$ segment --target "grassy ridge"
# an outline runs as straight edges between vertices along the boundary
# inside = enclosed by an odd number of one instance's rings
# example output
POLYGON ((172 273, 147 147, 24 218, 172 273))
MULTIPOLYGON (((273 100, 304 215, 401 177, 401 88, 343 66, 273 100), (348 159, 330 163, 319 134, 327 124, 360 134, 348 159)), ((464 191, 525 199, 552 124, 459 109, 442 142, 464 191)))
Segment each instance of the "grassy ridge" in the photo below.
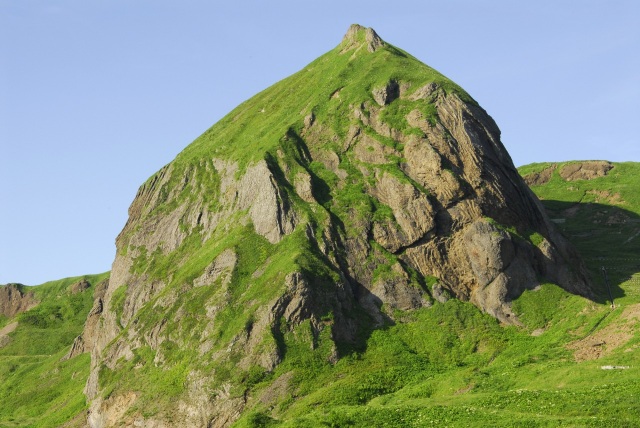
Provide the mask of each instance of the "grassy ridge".
MULTIPOLYGON (((443 75, 404 52, 390 45, 386 45, 373 53, 360 52, 354 56, 351 51, 341 54, 342 44, 309 64, 300 71, 282 80, 241 104, 213 126, 184 150, 174 161, 180 164, 213 156, 238 162, 241 167, 259 159, 266 153, 274 154, 290 128, 298 132, 302 127, 305 116, 313 113, 319 122, 330 125, 337 136, 344 137, 348 130, 354 107, 366 101, 374 102, 371 89, 384 86, 392 79, 410 84, 406 92, 411 93, 426 84, 434 82, 447 91, 457 93, 462 99, 474 102, 464 90, 443 75)), ((389 111, 390 120, 397 118, 406 122, 396 129, 409 129, 403 114, 389 111)), ((435 114, 431 105, 424 100, 425 117, 435 114)), ((327 145, 338 143, 326 140, 327 145)))
POLYGON ((87 353, 66 361, 60 361, 69 350, 73 341, 82 331, 86 317, 93 304, 93 290, 96 284, 108 277, 106 273, 98 275, 90 275, 49 282, 35 287, 28 287, 40 302, 36 307, 9 320, 5 320, 6 325, 17 321, 18 325, 14 332, 10 334, 11 341, 0 350, 0 427, 58 427, 82 413, 87 408, 83 391, 89 372, 90 358, 87 353), (70 286, 85 278, 92 286, 77 294, 70 293, 70 286))
POLYGON ((592 273, 594 279, 605 293, 604 277, 601 268, 605 267, 615 299, 621 304, 638 302, 640 295, 640 184, 640 164, 633 162, 613 163, 613 167, 606 176, 588 180, 566 181, 559 174, 564 166, 574 162, 564 163, 542 163, 523 166, 518 170, 524 176, 550 168, 554 168, 549 181, 545 184, 532 187, 558 228, 579 250, 592 273))

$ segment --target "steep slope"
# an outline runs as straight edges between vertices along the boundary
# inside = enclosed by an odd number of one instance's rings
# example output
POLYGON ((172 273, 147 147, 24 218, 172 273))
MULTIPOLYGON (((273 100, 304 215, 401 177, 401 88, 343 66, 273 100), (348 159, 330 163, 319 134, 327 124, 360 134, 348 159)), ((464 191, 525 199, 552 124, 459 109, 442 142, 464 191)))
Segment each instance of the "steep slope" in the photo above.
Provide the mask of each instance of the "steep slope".
POLYGON ((82 331, 84 322, 92 306, 95 291, 106 288, 107 273, 59 280, 32 287, 12 284, 0 288, 0 386, 0 427, 36 427, 84 426, 86 418, 86 404, 83 389, 89 374, 90 361, 87 354, 73 359, 65 358, 75 337, 82 331))
POLYGON ((591 296, 584 268, 574 250, 554 229, 540 205, 519 176, 501 142, 496 124, 464 90, 406 53, 382 41, 373 30, 352 25, 340 45, 292 76, 246 101, 201 136, 142 186, 131 206, 127 223, 117 239, 117 253, 106 293, 97 300, 73 355, 91 350, 92 366, 85 393, 92 404, 88 422, 95 427, 134 423, 169 427, 174 420, 189 426, 225 426, 237 419, 250 401, 252 387, 306 351, 313 361, 332 364, 367 347, 374 330, 400 322, 407 313, 453 296, 470 302, 504 323, 520 323, 511 308, 511 299, 547 280, 575 293, 591 296))

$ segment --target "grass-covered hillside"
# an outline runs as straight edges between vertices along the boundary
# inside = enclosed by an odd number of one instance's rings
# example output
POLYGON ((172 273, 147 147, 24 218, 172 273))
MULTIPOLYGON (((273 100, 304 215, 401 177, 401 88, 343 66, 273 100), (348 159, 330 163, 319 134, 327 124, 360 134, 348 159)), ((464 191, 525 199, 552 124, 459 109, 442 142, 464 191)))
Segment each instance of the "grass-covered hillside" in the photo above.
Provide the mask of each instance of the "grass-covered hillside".
POLYGON ((526 326, 522 328, 501 326, 492 318, 479 312, 474 306, 455 300, 417 311, 402 323, 373 333, 366 350, 342 359, 334 366, 309 358, 307 349, 295 349, 296 358, 307 366, 304 372, 283 364, 274 374, 254 385, 258 403, 252 413, 247 413, 234 427, 278 426, 288 427, 347 426, 423 427, 428 426, 472 426, 531 427, 582 426, 605 427, 637 426, 639 382, 637 348, 639 341, 635 335, 615 349, 607 348, 601 359, 590 360, 576 359, 576 345, 587 342, 599 331, 615 329, 632 321, 622 310, 611 314, 608 306, 595 304, 571 295, 552 285, 546 285, 537 291, 525 293, 515 304, 526 326), (268 388, 260 389, 260 382, 269 382, 272 376, 278 378, 280 389, 268 388), (626 370, 602 370, 604 365, 631 366, 626 370), (276 417, 267 417, 266 413, 275 411, 276 417))
POLYGON ((86 317, 92 306, 94 288, 109 276, 104 274, 62 279, 33 287, 23 286, 18 287, 25 293, 33 293, 34 300, 39 302, 35 307, 9 318, 0 315, 0 427, 38 427, 83 426, 85 419, 86 400, 83 391, 89 372, 90 357, 87 353, 68 360, 63 360, 74 340, 82 331, 86 317))
POLYGON ((605 289, 603 266, 610 283, 614 299, 620 304, 635 303, 640 299, 640 163, 632 162, 615 163, 601 162, 566 162, 562 163, 538 163, 521 167, 519 171, 542 202, 554 223, 580 251, 595 280, 605 289), (594 177, 581 180, 581 176, 594 177))

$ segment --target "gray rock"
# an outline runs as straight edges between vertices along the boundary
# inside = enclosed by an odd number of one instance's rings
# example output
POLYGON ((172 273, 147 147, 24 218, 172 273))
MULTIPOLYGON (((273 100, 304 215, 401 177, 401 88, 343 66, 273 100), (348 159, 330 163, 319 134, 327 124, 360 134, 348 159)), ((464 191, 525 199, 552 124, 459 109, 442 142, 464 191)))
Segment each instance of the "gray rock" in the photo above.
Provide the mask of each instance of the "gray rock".
POLYGON ((374 99, 380 106, 384 106, 389 104, 395 100, 400 97, 400 87, 397 81, 391 79, 384 87, 373 89, 372 94, 374 99))
POLYGON ((193 281, 194 286, 198 287, 199 286, 210 285, 214 283, 219 279, 220 279, 222 287, 228 285, 231 280, 232 273, 237 263, 237 257, 236 252, 230 249, 227 249, 216 257, 212 263, 207 267, 202 275, 193 281))
POLYGON ((450 299, 450 295, 447 290, 442 287, 443 286, 438 283, 437 283, 433 285, 432 290, 432 295, 435 300, 441 303, 445 303, 450 299))
POLYGON ((373 53, 385 45, 385 43, 372 28, 366 28, 356 24, 350 26, 341 43, 342 48, 341 53, 344 53, 353 50, 358 50, 361 48, 366 47, 368 52, 373 53))

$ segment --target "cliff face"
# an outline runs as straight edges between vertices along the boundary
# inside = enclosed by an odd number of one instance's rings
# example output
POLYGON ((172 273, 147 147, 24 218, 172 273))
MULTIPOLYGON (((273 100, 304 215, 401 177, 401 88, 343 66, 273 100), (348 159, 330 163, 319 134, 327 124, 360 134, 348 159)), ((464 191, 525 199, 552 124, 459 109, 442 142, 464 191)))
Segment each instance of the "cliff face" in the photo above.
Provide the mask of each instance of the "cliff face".
POLYGON ((153 426, 227 426, 247 407, 252 373, 268 373, 281 363, 294 343, 306 343, 311 351, 324 352, 326 360, 335 361, 350 347, 357 347, 370 330, 394 321, 398 312, 427 307, 451 295, 470 302, 505 323, 519 323, 510 308, 510 301, 543 280, 555 283, 572 292, 591 295, 583 268, 573 249, 554 230, 539 203, 520 178, 500 140, 499 131, 491 117, 459 87, 404 52, 383 42, 373 30, 353 25, 340 45, 299 72, 239 106, 144 184, 130 207, 128 222, 117 239, 117 252, 108 286, 95 302, 80 350, 92 350, 92 372, 85 391, 91 403, 89 423, 94 427, 136 423, 153 426), (143 386, 161 376, 176 382, 155 389, 143 386), (245 385, 245 393, 237 393, 238 385, 245 385))
POLYGON ((16 284, 8 284, 4 286, 0 286, 0 315, 8 318, 12 318, 16 315, 32 308, 38 304, 33 292, 25 292, 23 286, 16 284))

